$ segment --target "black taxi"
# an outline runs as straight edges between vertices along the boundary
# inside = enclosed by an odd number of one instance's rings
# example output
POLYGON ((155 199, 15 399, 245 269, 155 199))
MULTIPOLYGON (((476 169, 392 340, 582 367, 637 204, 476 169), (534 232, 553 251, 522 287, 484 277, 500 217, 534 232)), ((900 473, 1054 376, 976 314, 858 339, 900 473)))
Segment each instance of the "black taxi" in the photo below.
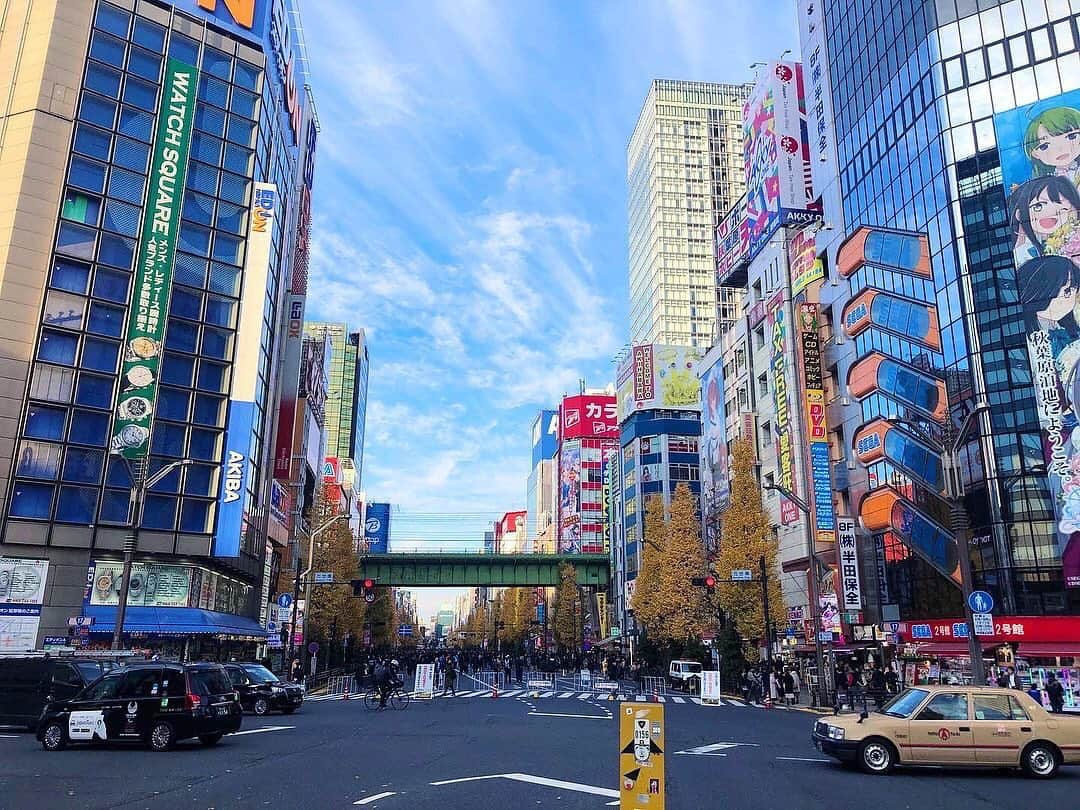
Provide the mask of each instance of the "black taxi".
POLYGON ((205 745, 215 745, 225 734, 237 731, 241 727, 242 711, 238 696, 222 667, 212 663, 189 664, 166 662, 147 662, 127 665, 123 670, 103 676, 69 700, 51 702, 45 708, 38 722, 37 737, 47 751, 61 750, 70 743, 121 742, 148 743, 154 751, 167 751, 179 740, 197 738, 205 745))
POLYGON ((263 665, 256 663, 230 663, 225 665, 226 672, 233 686, 239 694, 242 707, 261 716, 272 710, 279 710, 286 714, 291 714, 303 704, 304 688, 298 684, 282 681, 263 665))

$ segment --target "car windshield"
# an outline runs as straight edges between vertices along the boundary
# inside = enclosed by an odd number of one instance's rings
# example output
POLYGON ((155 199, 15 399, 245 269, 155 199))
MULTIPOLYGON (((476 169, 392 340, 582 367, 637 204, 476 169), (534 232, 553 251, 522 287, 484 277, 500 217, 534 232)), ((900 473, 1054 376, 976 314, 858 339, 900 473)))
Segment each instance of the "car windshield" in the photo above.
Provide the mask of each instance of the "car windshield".
POLYGON ((244 665, 243 669, 251 679, 257 683, 275 683, 279 681, 278 677, 262 665, 244 665))
POLYGON ((702 665, 693 663, 691 664, 684 665, 684 671, 694 673, 698 673, 702 671, 702 665))
POLYGON ((925 690, 917 689, 909 689, 899 694, 887 703, 881 710, 885 715, 904 718, 910 717, 918 706, 919 706, 929 693, 925 690))

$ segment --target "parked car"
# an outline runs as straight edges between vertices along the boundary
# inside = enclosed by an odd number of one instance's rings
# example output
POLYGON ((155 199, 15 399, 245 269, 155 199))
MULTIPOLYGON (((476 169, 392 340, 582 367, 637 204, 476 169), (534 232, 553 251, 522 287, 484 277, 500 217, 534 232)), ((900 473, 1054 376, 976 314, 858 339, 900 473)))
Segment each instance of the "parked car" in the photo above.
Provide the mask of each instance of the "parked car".
POLYGON ((239 694, 242 708, 261 716, 272 710, 279 710, 286 714, 292 714, 303 702, 304 689, 300 685, 282 681, 273 673, 261 664, 253 663, 229 663, 225 668, 232 685, 239 694))
POLYGON ((41 654, 28 653, 14 655, 0 654, 0 725, 19 725, 33 731, 44 707, 50 700, 62 700, 72 698, 90 683, 118 666, 115 660, 80 658, 67 656, 63 657, 41 654))
POLYGON ((166 751, 182 739, 197 738, 205 745, 215 745, 225 734, 237 731, 241 727, 242 713, 239 698, 222 666, 215 664, 187 664, 167 662, 146 662, 126 665, 123 669, 103 676, 70 699, 51 702, 45 708, 38 722, 37 737, 47 751, 64 749, 69 743, 120 742, 148 743, 154 751, 166 751))
POLYGON ((864 772, 885 775, 897 765, 1019 767, 1026 775, 1036 778, 1053 778, 1061 765, 1080 764, 1080 719, 1049 713, 1026 693, 1005 688, 948 686, 914 686, 896 696, 877 712, 836 716, 816 721, 810 738, 818 750, 841 761, 858 765, 864 772))
POLYGON ((701 673, 703 668, 699 662, 687 660, 672 660, 669 666, 669 681, 673 687, 691 692, 700 692, 701 673))

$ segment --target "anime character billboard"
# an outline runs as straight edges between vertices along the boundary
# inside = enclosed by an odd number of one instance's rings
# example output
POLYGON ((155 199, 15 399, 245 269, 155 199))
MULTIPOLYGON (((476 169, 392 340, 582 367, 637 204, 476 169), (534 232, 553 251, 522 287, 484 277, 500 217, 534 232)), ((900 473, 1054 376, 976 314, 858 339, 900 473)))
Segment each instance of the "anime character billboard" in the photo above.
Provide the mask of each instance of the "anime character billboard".
POLYGON ((1076 363, 1080 356, 1080 216, 1080 90, 1070 92, 996 115, 994 121, 1006 194, 1019 297, 1022 305, 1043 443, 1043 454, 1054 499, 1057 543, 1062 562, 1066 587, 1080 587, 1080 428, 1080 377, 1076 363))

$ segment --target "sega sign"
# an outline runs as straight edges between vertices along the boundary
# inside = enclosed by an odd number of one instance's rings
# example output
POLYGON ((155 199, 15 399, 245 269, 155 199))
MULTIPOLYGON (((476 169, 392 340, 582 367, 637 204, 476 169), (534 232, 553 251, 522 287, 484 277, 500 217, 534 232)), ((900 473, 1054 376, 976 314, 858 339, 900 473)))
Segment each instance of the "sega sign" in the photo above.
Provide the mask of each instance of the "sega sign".
POLYGON ((204 18, 212 18, 212 24, 261 48, 265 38, 267 18, 270 4, 269 0, 172 0, 172 5, 177 8, 189 12, 194 16, 204 18))

